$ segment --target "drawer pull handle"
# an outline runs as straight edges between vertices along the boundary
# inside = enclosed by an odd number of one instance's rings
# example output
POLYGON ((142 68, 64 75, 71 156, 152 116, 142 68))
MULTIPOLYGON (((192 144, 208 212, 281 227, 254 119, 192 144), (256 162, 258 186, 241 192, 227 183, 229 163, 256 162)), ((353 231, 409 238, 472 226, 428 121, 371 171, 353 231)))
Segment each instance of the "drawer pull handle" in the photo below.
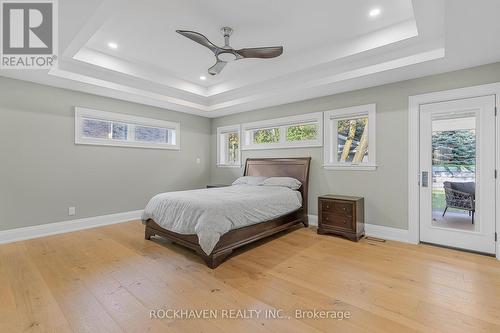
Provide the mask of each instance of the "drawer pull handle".
POLYGON ((326 205, 326 208, 329 209, 329 205, 326 205))

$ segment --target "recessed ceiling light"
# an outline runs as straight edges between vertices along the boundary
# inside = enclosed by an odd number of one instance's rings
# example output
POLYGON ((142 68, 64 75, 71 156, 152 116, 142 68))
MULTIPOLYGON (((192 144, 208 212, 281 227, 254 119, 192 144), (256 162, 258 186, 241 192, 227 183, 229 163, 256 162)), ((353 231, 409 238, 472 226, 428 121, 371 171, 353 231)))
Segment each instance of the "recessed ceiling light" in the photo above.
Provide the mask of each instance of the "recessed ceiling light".
POLYGON ((372 17, 376 17, 380 15, 381 11, 381 9, 379 8, 375 8, 373 9, 369 12, 369 16, 372 17))
POLYGON ((200 76, 200 80, 206 80, 206 76, 200 76))
POLYGON ((108 42, 108 44, 107 44, 109 48, 113 49, 117 49, 118 48, 118 44, 114 42, 108 42))

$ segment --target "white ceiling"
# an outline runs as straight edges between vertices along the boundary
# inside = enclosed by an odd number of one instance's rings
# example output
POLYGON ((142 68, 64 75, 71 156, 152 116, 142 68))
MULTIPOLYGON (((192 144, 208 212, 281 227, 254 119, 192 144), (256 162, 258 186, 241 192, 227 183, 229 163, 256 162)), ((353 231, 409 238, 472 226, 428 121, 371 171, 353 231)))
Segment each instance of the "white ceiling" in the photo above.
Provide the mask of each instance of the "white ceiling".
POLYGON ((410 0, 384 0, 387 9, 379 19, 367 19, 366 14, 373 6, 374 0, 350 0, 339 12, 338 1, 306 1, 288 0, 226 1, 216 0, 212 1, 174 0, 164 1, 146 0, 129 4, 110 16, 85 45, 87 48, 134 63, 140 63, 159 68, 179 79, 206 86, 211 86, 243 76, 254 68, 258 68, 264 61, 273 66, 308 52, 309 48, 330 50, 345 41, 413 18, 413 11, 410 0), (176 29, 199 31, 216 44, 223 45, 223 38, 219 30, 223 24, 235 29, 230 43, 236 48, 283 45, 285 52, 282 57, 270 60, 252 59, 236 62, 224 69, 220 76, 211 77, 205 82, 200 82, 199 77, 206 74, 206 69, 215 63, 213 52, 176 33, 176 29), (121 46, 116 50, 108 49, 107 44, 111 39, 121 46))
POLYGON ((179 111, 213 117, 355 89, 493 62, 500 60, 500 40, 492 33, 500 30, 500 23, 494 15, 500 11, 500 1, 492 0, 471 1, 467 0, 306 0, 235 0, 229 1, 165 0, 65 0, 59 2, 60 50, 61 55, 59 67, 50 71, 2 70, 1 75, 84 91, 179 111), (176 29, 194 30, 204 34, 215 44, 224 45, 219 29, 223 26, 233 27, 231 45, 236 48, 284 45, 284 55, 273 59, 244 59, 229 63, 218 76, 212 77, 205 72, 215 61, 214 55, 207 49, 176 33, 176 29), (369 17, 368 12, 374 8, 381 8, 379 17, 369 17), (117 42, 118 49, 109 49, 108 42, 117 42), (203 74, 208 80, 199 80, 203 74))

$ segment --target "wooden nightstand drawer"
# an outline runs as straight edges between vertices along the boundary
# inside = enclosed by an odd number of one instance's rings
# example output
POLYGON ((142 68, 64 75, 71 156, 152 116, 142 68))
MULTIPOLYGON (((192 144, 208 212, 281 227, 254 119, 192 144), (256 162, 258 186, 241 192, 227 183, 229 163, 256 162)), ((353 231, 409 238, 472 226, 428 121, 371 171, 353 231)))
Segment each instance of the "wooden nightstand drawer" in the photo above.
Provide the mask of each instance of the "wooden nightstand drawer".
POLYGON ((360 197, 333 195, 326 195, 318 197, 318 234, 325 234, 330 233, 340 235, 356 241, 360 239, 364 234, 364 199, 360 197))
POLYGON ((334 201, 330 200, 321 200, 321 209, 325 212, 338 214, 352 216, 353 212, 353 203, 351 202, 334 201))
POLYGON ((331 213, 323 212, 322 215, 322 224, 330 226, 336 228, 340 228, 348 230, 354 232, 355 229, 353 217, 331 213))

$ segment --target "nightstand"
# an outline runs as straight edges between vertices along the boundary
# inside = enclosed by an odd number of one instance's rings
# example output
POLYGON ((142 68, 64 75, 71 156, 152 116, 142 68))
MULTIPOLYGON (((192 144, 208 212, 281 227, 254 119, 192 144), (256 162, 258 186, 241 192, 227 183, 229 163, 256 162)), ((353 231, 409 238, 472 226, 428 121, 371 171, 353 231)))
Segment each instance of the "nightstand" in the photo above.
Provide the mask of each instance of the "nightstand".
POLYGON ((210 184, 206 185, 206 188, 212 188, 227 187, 231 185, 223 184, 210 184))
POLYGON ((318 197, 318 234, 334 234, 342 236, 354 241, 358 241, 364 234, 364 198, 359 197, 336 195, 326 195, 318 197))

